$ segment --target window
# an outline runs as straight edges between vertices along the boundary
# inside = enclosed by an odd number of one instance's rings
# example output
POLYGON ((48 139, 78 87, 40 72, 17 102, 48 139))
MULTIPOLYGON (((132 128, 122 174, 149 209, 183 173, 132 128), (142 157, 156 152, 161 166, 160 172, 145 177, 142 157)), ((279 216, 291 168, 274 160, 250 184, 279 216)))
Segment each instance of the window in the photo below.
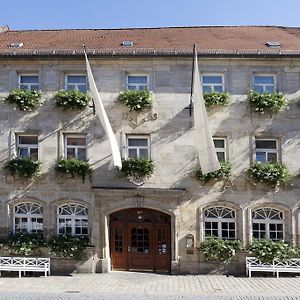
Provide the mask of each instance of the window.
POLYGON ((20 74, 19 77, 19 87, 20 89, 29 90, 38 90, 39 88, 39 76, 37 75, 24 75, 20 74))
POLYGON ((126 88, 129 90, 140 90, 149 89, 149 79, 148 75, 127 75, 126 82, 126 88))
POLYGON ((64 234, 73 236, 80 235, 88 235, 88 208, 82 205, 78 204, 66 204, 57 208, 57 234, 60 235, 64 234))
POLYGON ((274 75, 254 75, 253 80, 253 90, 257 92, 262 93, 266 92, 267 93, 271 93, 275 91, 276 90, 275 77, 274 75))
POLYGON ((78 90, 84 93, 88 92, 87 91, 87 82, 86 75, 66 75, 65 80, 65 89, 68 90, 78 90))
POLYGON ((68 159, 72 159, 72 158, 80 160, 85 160, 87 159, 86 154, 86 149, 87 147, 86 142, 86 138, 85 136, 71 135, 66 135, 65 138, 65 157, 68 159))
POLYGON ((282 212, 276 209, 268 208, 261 208, 253 211, 252 214, 252 232, 254 239, 258 239, 284 240, 284 217, 282 212))
POLYGON ((149 137, 143 136, 128 136, 127 139, 127 154, 128 158, 150 158, 150 142, 149 137))
POLYGON ((265 139, 256 139, 255 142, 255 160, 262 163, 269 162, 276 162, 278 159, 278 155, 277 140, 265 139))
POLYGON ((13 221, 13 232, 16 233, 20 232, 35 233, 43 232, 43 210, 42 206, 39 205, 34 203, 29 202, 25 202, 25 203, 18 204, 14 206, 13 221))
POLYGON ((216 237, 220 239, 228 239, 232 240, 236 239, 236 215, 234 210, 229 208, 223 207, 212 207, 204 210, 204 218, 205 236, 209 236, 216 237))
POLYGON ((38 159, 38 136, 32 135, 18 135, 17 138, 17 154, 19 158, 27 158, 38 159))
POLYGON ((224 138, 213 138, 213 140, 217 156, 219 162, 225 162, 226 160, 226 139, 224 138))
POLYGON ((202 83, 203 93, 218 92, 223 92, 224 90, 224 79, 223 75, 212 75, 206 74, 208 75, 202 75, 202 83))

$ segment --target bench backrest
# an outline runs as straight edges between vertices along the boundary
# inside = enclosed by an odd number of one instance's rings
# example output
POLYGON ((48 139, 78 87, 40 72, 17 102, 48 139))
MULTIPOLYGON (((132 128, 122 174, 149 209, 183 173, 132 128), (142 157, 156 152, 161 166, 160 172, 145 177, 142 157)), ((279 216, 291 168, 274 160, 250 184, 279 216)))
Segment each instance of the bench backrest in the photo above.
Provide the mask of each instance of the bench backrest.
POLYGON ((50 258, 46 258, 28 257, 0 257, 0 266, 27 266, 44 267, 47 263, 49 266, 50 262, 50 258))
POLYGON ((300 260, 299 258, 295 258, 282 262, 274 260, 272 264, 270 264, 263 262, 257 258, 255 257, 246 257, 246 265, 249 266, 249 265, 254 266, 258 266, 256 267, 263 266, 261 267, 266 266, 282 267, 299 268, 300 268, 300 260))

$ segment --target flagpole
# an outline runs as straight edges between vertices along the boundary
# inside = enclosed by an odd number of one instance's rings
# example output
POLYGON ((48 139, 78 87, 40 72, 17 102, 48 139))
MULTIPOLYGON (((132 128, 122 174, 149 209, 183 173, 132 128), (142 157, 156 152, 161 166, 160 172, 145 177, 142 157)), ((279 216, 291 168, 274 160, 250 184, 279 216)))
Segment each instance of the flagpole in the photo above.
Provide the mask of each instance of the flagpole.
POLYGON ((194 79, 194 65, 195 61, 194 63, 195 58, 196 44, 194 44, 193 47, 193 54, 192 69, 192 73, 191 86, 190 99, 189 114, 191 118, 192 114, 192 109, 193 101, 193 97, 194 89, 193 91, 194 79))

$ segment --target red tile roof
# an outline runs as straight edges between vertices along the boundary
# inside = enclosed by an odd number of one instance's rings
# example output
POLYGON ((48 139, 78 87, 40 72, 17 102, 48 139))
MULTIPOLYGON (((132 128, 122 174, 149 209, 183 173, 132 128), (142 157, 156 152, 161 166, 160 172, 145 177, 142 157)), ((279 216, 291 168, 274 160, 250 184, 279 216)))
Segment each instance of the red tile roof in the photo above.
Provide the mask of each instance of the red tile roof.
POLYGON ((4 25, 0 31, 0 56, 23 55, 52 55, 56 56, 63 55, 82 55, 83 44, 85 43, 88 53, 98 55, 191 55, 194 43, 196 44, 198 53, 209 55, 219 54, 228 55, 238 55, 242 54, 255 55, 261 54, 272 55, 300 55, 300 28, 293 28, 270 26, 214 26, 192 27, 152 28, 116 29, 83 29, 61 30, 5 30, 4 25), (265 45, 269 41, 275 41, 281 44, 280 49, 271 49, 265 45), (15 42, 22 42, 24 45, 20 48, 13 48, 9 46, 15 42), (130 47, 121 46, 123 41, 133 41, 134 45, 130 47))

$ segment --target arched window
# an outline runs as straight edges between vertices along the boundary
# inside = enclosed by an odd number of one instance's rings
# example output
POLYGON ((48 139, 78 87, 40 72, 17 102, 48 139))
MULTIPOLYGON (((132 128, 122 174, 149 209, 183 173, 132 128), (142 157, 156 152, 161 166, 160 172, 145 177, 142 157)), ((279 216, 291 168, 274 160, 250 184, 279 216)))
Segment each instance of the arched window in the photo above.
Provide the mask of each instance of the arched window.
POLYGON ((229 208, 223 207, 212 207, 204 210, 204 218, 205 236, 213 236, 222 239, 228 239, 232 240, 236 239, 236 214, 234 210, 229 208))
POLYGON ((65 204, 57 208, 57 234, 60 235, 62 234, 75 236, 78 235, 88 235, 88 208, 82 205, 78 204, 65 204))
POLYGON ((29 202, 23 202, 25 203, 21 203, 14 206, 13 219, 13 232, 16 233, 20 232, 35 233, 43 232, 43 209, 41 205, 35 203, 29 202))
POLYGON ((252 211, 252 234, 254 238, 259 239, 284 240, 284 223, 283 212, 279 210, 271 208, 261 208, 252 211))

